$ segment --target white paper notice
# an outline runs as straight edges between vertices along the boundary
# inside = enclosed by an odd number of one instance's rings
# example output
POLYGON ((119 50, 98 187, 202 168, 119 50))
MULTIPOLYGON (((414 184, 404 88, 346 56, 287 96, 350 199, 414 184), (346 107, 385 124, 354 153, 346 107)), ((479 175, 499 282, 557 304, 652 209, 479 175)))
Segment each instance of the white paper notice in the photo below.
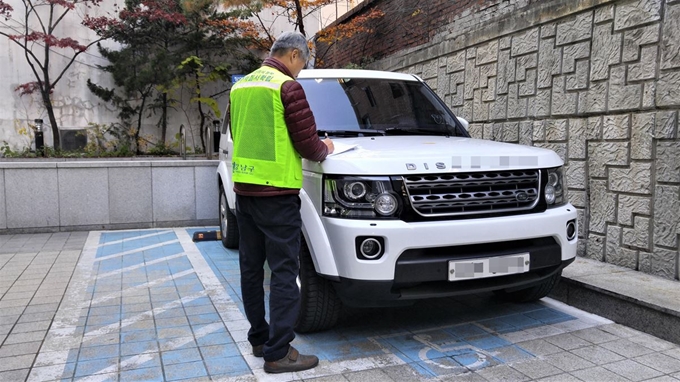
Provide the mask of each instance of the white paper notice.
POLYGON ((334 146, 334 150, 332 154, 329 154, 329 156, 333 156, 338 155, 351 150, 355 149, 358 145, 354 144, 355 145, 350 145, 335 141, 333 142, 334 146))

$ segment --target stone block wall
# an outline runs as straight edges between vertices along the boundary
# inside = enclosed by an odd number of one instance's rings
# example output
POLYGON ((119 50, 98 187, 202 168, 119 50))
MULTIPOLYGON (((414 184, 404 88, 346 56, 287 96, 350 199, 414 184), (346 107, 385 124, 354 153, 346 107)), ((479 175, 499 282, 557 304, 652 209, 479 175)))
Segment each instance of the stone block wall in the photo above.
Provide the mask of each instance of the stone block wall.
MULTIPOLYGON (((678 250, 680 243, 680 142, 678 136, 678 112, 680 108, 680 0, 649 0, 589 1, 551 0, 536 2, 506 0, 477 3, 495 3, 496 7, 486 8, 477 4, 439 27, 439 33, 417 47, 408 46, 373 63, 372 68, 417 74, 429 84, 456 114, 470 120, 470 134, 475 137, 544 147, 556 151, 565 161, 571 203, 578 209, 580 221, 580 242, 579 255, 627 267, 671 279, 678 279, 678 250)), ((374 35, 372 45, 381 46, 380 35, 374 35)))

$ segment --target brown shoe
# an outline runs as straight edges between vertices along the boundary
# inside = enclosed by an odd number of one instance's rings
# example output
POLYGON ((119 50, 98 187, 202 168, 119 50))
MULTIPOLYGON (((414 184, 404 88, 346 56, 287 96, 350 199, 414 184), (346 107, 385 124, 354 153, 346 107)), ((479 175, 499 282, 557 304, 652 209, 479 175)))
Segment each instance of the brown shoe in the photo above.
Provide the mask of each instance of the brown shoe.
POLYGON ((255 357, 263 357, 264 353, 263 354, 263 349, 264 345, 258 345, 256 346, 252 346, 252 352, 255 357))
POLYGON ((300 371, 310 369, 316 367, 319 361, 317 357, 312 355, 302 355, 294 348, 290 346, 288 353, 285 357, 277 361, 266 361, 264 364, 264 371, 268 373, 279 373, 300 371))

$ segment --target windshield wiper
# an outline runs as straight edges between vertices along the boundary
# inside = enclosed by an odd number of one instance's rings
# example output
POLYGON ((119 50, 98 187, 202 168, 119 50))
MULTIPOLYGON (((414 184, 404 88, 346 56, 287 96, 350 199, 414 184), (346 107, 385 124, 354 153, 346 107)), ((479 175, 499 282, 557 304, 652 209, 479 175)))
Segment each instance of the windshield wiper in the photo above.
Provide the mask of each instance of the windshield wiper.
POLYGON ((407 128, 393 127, 389 127, 384 130, 386 135, 419 135, 424 133, 428 134, 441 135, 448 137, 452 135, 448 129, 439 129, 417 128, 407 128))
POLYGON ((364 129, 360 130, 317 130, 317 133, 322 136, 328 134, 328 136, 343 137, 348 137, 371 136, 382 136, 386 134, 381 131, 375 130, 369 130, 364 129))

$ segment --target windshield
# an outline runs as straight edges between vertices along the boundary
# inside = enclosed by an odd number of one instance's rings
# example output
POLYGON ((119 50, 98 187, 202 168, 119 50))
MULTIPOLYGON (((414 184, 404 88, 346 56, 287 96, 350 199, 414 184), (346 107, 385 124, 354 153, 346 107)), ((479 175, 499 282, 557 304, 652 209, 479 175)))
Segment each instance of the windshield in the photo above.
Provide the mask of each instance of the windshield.
POLYGON ((304 89, 319 131, 330 134, 383 135, 428 135, 469 136, 457 122, 453 114, 425 84, 415 81, 358 78, 338 79, 298 79, 304 89))

